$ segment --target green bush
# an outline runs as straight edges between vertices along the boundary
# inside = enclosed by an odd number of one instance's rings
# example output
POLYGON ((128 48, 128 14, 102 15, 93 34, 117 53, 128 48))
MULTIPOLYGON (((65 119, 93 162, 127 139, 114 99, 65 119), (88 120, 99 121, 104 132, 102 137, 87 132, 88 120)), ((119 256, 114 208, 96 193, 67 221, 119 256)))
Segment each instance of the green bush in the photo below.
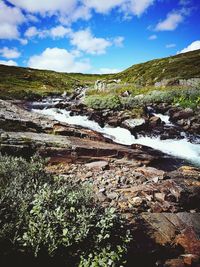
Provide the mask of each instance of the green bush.
POLYGON ((35 155, 29 162, 21 158, 16 158, 4 156, 0 156, 0 246, 3 248, 2 255, 5 254, 4 248, 4 244, 10 242, 9 250, 22 250, 26 253, 32 254, 39 258, 43 255, 48 255, 48 257, 54 257, 62 258, 64 263, 68 266, 118 266, 123 264, 127 250, 127 245, 130 241, 129 234, 125 222, 115 210, 111 208, 107 209, 103 208, 96 202, 90 186, 76 183, 70 179, 64 179, 50 175, 45 172, 45 162, 35 155), (113 265, 109 265, 112 261, 113 265))
POLYGON ((142 105, 144 105, 154 103, 162 103, 164 102, 169 103, 178 104, 184 107, 189 107, 196 108, 200 103, 200 89, 182 89, 178 90, 177 88, 173 90, 172 89, 168 90, 155 90, 140 96, 141 97, 135 96, 136 97, 130 96, 121 100, 122 102, 123 107, 128 109, 140 107, 142 105))
POLYGON ((120 108, 121 106, 121 102, 119 97, 114 95, 93 95, 91 96, 87 96, 85 99, 85 104, 89 107, 95 109, 109 109, 116 110, 120 108))

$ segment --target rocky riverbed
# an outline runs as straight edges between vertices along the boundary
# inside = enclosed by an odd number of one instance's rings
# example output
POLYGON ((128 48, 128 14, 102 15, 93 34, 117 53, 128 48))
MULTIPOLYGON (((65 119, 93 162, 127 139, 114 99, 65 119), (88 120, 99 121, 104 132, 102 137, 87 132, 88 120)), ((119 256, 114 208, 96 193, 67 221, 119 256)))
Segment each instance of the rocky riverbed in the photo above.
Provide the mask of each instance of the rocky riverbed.
MULTIPOLYGON (((98 201, 104 206, 110 206, 115 208, 127 218, 132 226, 134 241, 130 259, 136 259, 140 262, 140 266, 200 266, 200 180, 199 157, 200 151, 199 146, 199 111, 185 110, 165 104, 150 106, 153 110, 141 119, 132 118, 128 112, 100 111, 96 112, 85 108, 81 103, 71 106, 63 100, 58 100, 51 104, 50 109, 42 110, 46 104, 41 107, 40 102, 34 105, 35 112, 31 111, 32 105, 20 102, 11 102, 0 100, 0 150, 2 154, 21 155, 29 157, 36 152, 50 159, 46 170, 60 175, 65 179, 72 179, 80 183, 86 183, 90 185, 98 201)), ((131 260, 127 266, 132 266, 131 260)))

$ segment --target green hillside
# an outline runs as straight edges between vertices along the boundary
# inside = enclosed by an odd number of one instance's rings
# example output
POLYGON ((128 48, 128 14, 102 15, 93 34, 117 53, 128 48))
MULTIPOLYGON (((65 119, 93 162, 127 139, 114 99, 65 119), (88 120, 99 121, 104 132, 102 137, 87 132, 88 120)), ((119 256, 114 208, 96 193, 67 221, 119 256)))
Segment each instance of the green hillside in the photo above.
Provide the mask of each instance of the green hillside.
POLYGON ((20 99, 25 98, 31 98, 33 97, 44 96, 48 94, 54 94, 66 92, 72 92, 76 87, 84 85, 90 85, 94 83, 99 77, 102 78, 103 76, 98 75, 75 73, 70 73, 70 74, 44 70, 38 70, 27 68, 0 65, 0 98, 16 98, 20 99))
POLYGON ((115 75, 115 78, 120 79, 125 82, 138 84, 143 86, 152 85, 164 79, 172 79, 172 82, 176 80, 181 79, 200 78, 200 50, 196 50, 191 52, 180 54, 170 57, 159 59, 152 60, 145 63, 138 64, 131 67, 120 73, 115 75))
POLYGON ((176 84, 176 80, 181 79, 200 78, 200 50, 194 51, 162 59, 158 59, 135 65, 118 74, 102 75, 74 73, 60 73, 52 71, 31 69, 29 68, 16 67, 0 65, 0 98, 9 99, 15 98, 22 99, 45 96, 51 94, 59 94, 65 91, 69 93, 73 92, 73 90, 79 86, 87 85, 92 87, 97 79, 106 81, 114 79, 121 79, 121 83, 122 87, 126 83, 132 86, 139 85, 139 87, 151 86, 158 82, 166 79, 171 81, 171 85, 176 84))

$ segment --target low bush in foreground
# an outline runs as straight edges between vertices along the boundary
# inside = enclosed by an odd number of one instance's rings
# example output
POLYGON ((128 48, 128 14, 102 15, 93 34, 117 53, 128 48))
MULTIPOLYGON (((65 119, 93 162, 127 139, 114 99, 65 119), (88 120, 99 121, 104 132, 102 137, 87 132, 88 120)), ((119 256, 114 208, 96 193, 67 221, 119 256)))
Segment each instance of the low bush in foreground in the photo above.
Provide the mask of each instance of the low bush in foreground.
POLYGON ((125 224, 121 217, 116 213, 114 209, 105 209, 95 202, 91 188, 88 186, 76 183, 70 179, 66 180, 50 175, 45 172, 45 163, 39 157, 34 157, 28 162, 21 158, 15 158, 0 155, 0 243, 1 255, 12 255, 13 251, 21 251, 25 254, 33 255, 38 258, 43 256, 48 257, 57 258, 67 266, 79 266, 83 267, 96 266, 123 266, 128 244, 130 240, 130 236, 125 224))

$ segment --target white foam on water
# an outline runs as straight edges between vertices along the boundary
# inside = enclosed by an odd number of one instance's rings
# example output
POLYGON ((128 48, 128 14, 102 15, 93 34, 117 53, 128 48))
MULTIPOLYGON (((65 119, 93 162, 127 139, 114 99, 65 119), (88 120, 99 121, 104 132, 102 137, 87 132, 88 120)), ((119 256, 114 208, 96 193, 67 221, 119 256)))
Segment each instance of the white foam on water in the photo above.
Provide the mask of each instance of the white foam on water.
MULTIPOLYGON (((200 166, 200 144, 195 144, 191 143, 185 138, 180 140, 172 139, 162 140, 158 137, 141 137, 137 139, 133 136, 129 130, 119 127, 114 128, 109 126, 105 126, 104 128, 100 127, 98 123, 90 120, 85 116, 70 116, 70 112, 64 110, 53 108, 38 110, 32 110, 35 112, 45 115, 53 117, 54 119, 68 124, 81 126, 96 131, 113 140, 114 142, 125 145, 139 144, 147 146, 156 149, 173 156, 190 161, 200 166)), ((165 118, 165 119, 167 123, 167 118, 165 118)))
POLYGON ((160 113, 153 113, 153 115, 158 117, 162 120, 161 121, 165 123, 166 125, 171 126, 173 125, 170 121, 169 119, 171 118, 167 115, 164 115, 160 113))

